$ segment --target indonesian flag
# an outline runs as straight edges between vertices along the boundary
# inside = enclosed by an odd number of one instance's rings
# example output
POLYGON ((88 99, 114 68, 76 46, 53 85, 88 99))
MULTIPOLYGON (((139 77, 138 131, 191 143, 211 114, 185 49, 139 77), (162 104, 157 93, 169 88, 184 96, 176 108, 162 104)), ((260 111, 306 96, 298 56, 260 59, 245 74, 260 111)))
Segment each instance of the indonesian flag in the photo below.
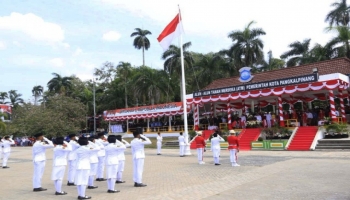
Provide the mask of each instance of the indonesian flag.
POLYGON ((172 41, 179 36, 180 36, 183 31, 181 21, 181 17, 180 13, 178 14, 177 14, 173 20, 169 23, 158 37, 157 39, 164 51, 166 51, 169 47, 172 41))

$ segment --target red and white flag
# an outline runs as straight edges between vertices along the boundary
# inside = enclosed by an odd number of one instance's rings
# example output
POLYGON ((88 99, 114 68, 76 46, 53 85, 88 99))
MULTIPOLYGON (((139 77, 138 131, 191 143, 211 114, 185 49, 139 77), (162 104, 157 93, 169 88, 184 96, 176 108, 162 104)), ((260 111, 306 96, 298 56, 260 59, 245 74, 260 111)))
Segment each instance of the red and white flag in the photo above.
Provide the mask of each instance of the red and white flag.
POLYGON ((180 13, 178 14, 177 14, 173 20, 169 23, 158 37, 157 39, 164 51, 166 51, 169 47, 170 46, 172 41, 179 36, 180 36, 183 31, 182 26, 180 13))

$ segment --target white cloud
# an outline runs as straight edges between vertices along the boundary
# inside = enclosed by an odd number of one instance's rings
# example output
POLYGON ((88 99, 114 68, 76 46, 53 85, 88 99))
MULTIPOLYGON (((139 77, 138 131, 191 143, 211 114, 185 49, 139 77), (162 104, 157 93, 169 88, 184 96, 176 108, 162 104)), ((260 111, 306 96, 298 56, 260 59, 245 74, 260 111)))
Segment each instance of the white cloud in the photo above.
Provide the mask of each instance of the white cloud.
POLYGON ((2 50, 6 49, 6 46, 4 42, 0 41, 0 50, 2 50))
POLYGON ((18 47, 21 47, 22 46, 20 42, 16 41, 13 41, 12 44, 18 47))
POLYGON ((81 55, 82 51, 83 52, 81 48, 78 47, 73 54, 73 56, 77 56, 81 55))
POLYGON ((68 43, 62 42, 64 43, 59 44, 65 48, 68 48, 66 49, 70 48, 70 45, 68 43))
POLYGON ((44 21, 42 18, 32 13, 24 14, 14 12, 7 16, 0 17, 0 30, 4 30, 21 32, 27 35, 31 38, 39 41, 43 41, 51 44, 61 42, 64 40, 64 32, 60 25, 53 23, 44 21))
POLYGON ((108 41, 118 41, 120 39, 121 35, 119 32, 115 31, 111 31, 104 33, 102 37, 103 40, 108 41))
POLYGON ((49 63, 55 67, 56 67, 60 68, 64 66, 64 60, 63 62, 62 58, 54 58, 50 60, 49 63))

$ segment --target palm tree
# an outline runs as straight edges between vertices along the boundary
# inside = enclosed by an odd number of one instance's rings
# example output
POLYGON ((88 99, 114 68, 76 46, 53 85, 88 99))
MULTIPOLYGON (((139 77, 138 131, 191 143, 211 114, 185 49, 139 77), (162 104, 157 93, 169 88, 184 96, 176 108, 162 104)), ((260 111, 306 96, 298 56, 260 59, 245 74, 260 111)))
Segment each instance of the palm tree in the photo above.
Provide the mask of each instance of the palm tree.
POLYGON ((346 26, 339 26, 335 27, 330 27, 329 26, 328 31, 333 31, 337 32, 338 35, 332 39, 331 40, 328 44, 328 45, 332 47, 337 47, 338 45, 338 52, 341 52, 341 49, 339 49, 339 45, 341 45, 342 49, 343 47, 345 52, 346 57, 350 58, 350 46, 349 42, 350 38, 350 28, 346 26))
MULTIPOLYGON (((181 94, 182 94, 181 75, 181 49, 178 47, 174 45, 170 45, 168 49, 162 55, 162 59, 164 59, 165 60, 164 65, 164 69, 169 75, 175 74, 179 80, 181 90, 181 94)), ((191 41, 183 44, 183 48, 184 64, 185 70, 192 65, 194 61, 192 56, 188 49, 191 45, 191 41)))
POLYGON ((216 79, 223 78, 225 77, 225 73, 223 71, 223 67, 224 61, 221 56, 217 53, 209 53, 204 55, 200 55, 200 58, 195 67, 198 72, 198 73, 195 78, 198 78, 198 84, 200 88, 197 88, 197 90, 206 86, 216 79))
POLYGON ((336 2, 330 5, 335 8, 332 10, 327 14, 325 21, 328 22, 331 27, 334 25, 348 26, 350 21, 349 14, 350 8, 347 4, 347 0, 341 0, 338 2, 336 2))
POLYGON ((283 60, 275 58, 273 58, 272 51, 270 51, 266 54, 268 54, 268 57, 266 61, 264 61, 264 64, 259 69, 259 71, 269 71, 277 69, 280 69, 284 67, 285 66, 285 62, 283 60))
POLYGON ((303 64, 309 63, 309 48, 311 39, 304 39, 304 41, 302 42, 298 41, 292 42, 294 43, 289 44, 290 50, 284 53, 279 57, 282 59, 288 59, 287 63, 287 67, 300 65, 303 64))
POLYGON ((0 92, 0 104, 4 104, 9 103, 4 101, 8 98, 8 96, 7 92, 0 92))
POLYGON ((125 97, 125 108, 128 108, 128 102, 127 93, 128 81, 131 74, 131 64, 127 62, 119 62, 119 64, 117 66, 117 76, 124 81, 122 83, 124 87, 125 97))
POLYGON ((67 94, 68 90, 70 90, 72 87, 72 83, 70 82, 74 79, 71 77, 63 77, 60 75, 56 73, 52 73, 53 76, 54 74, 54 78, 51 79, 47 84, 49 91, 52 92, 60 94, 67 94))
POLYGON ((148 38, 145 36, 153 34, 150 31, 141 29, 139 28, 135 28, 135 32, 132 33, 130 37, 132 37, 136 36, 134 40, 133 45, 136 49, 141 49, 142 47, 143 61, 143 66, 145 66, 145 59, 144 52, 145 48, 147 51, 150 47, 150 42, 148 38))
POLYGON ((10 90, 8 93, 9 98, 12 106, 15 108, 20 104, 23 104, 24 102, 25 101, 21 98, 22 94, 16 92, 18 91, 14 90, 10 90))
POLYGON ((246 66, 253 66, 253 65, 263 61, 264 56, 263 53, 263 46, 264 46, 262 41, 259 37, 266 34, 264 30, 260 28, 250 28, 256 22, 252 21, 242 31, 238 30, 230 32, 228 36, 232 40, 233 44, 230 48, 228 53, 241 67, 246 66))
POLYGON ((2 113, 0 113, 0 133, 7 131, 6 130, 6 124, 2 121, 2 117, 4 117, 4 114, 2 113))
POLYGON ((43 87, 40 85, 36 85, 38 86, 34 86, 32 90, 32 93, 35 99, 35 105, 37 105, 37 103, 38 97, 42 95, 43 91, 43 87))

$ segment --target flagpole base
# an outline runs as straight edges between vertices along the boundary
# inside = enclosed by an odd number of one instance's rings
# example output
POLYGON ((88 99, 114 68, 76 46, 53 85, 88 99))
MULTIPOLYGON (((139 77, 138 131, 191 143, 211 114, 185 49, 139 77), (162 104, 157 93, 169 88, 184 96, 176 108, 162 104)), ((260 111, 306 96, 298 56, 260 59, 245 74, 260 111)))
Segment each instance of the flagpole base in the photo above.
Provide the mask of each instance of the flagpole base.
POLYGON ((185 154, 186 156, 191 155, 192 155, 191 152, 190 148, 190 144, 186 144, 185 150, 185 154))

